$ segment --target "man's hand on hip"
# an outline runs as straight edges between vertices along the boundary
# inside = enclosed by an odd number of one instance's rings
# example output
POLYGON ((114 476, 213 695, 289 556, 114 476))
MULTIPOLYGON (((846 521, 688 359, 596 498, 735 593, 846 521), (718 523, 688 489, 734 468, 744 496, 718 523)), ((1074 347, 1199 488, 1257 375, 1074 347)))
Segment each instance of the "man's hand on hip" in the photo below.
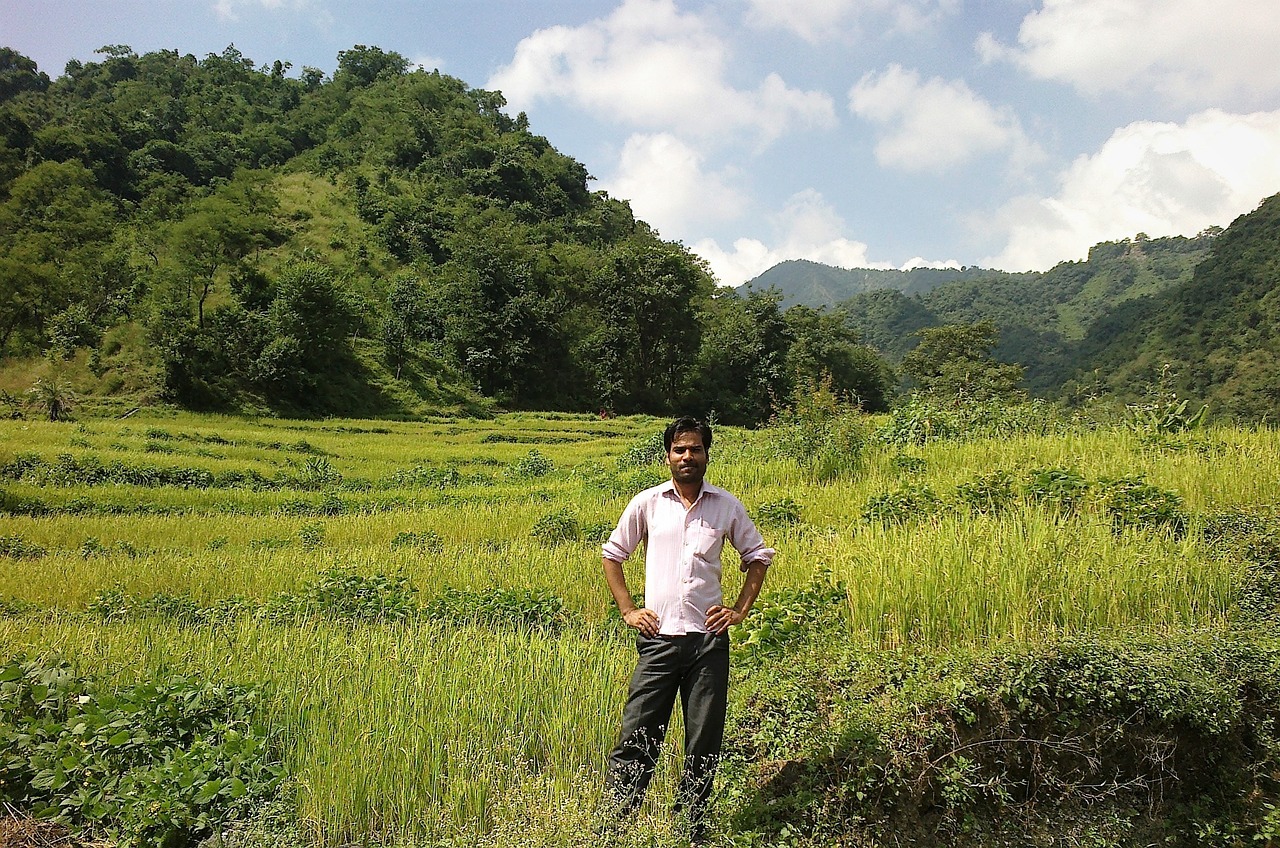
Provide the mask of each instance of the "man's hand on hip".
POLYGON ((637 608, 623 614, 623 618, 626 624, 646 636, 651 637, 658 633, 660 623, 656 613, 647 608, 637 608))
POLYGON ((713 605, 708 610, 706 621, 706 626, 709 631, 717 635, 725 633, 730 626, 740 624, 746 616, 733 608, 720 605, 713 605))

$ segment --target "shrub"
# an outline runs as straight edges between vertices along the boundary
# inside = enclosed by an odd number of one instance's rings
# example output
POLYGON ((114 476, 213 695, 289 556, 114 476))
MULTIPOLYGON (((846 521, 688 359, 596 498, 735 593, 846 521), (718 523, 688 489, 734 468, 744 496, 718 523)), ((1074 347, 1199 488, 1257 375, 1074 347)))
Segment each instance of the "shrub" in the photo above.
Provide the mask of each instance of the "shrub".
POLYGON ((762 527, 786 527, 795 525, 800 522, 801 506, 794 500, 788 497, 774 501, 763 503, 756 509, 756 523, 762 527))
POLYGON ((37 559, 45 556, 48 552, 44 547, 28 541, 19 536, 0 536, 0 557, 5 557, 13 559, 37 559))
POLYGON ((580 539, 582 534, 582 526, 570 509, 566 508, 543 516, 536 521, 529 533, 532 537, 546 544, 556 544, 569 541, 576 541, 580 539))
POLYGON ((439 468, 418 464, 409 469, 398 470, 383 481, 383 486, 398 488, 429 488, 442 489, 456 487, 461 481, 461 476, 457 468, 439 468))
POLYGON ((1186 528, 1187 519, 1182 498, 1175 492, 1164 490, 1149 484, 1140 476, 1129 476, 1116 479, 1103 479, 1098 482, 1100 502, 1115 528, 1134 527, 1168 530, 1180 535, 1186 528))
POLYGON ((570 624, 573 620, 563 599, 548 590, 518 589, 496 587, 479 591, 448 588, 425 604, 422 611, 427 619, 457 624, 477 624, 494 627, 513 627, 558 632, 570 624))
POLYGON ((378 574, 371 576, 363 576, 340 567, 320 574, 314 582, 307 584, 297 593, 282 593, 265 604, 261 614, 270 621, 283 622, 311 616, 320 616, 353 621, 375 621, 404 620, 416 614, 415 596, 417 591, 407 576, 378 574))
POLYGON ((1030 501, 1053 509, 1065 516, 1074 515, 1083 505, 1089 493, 1091 486, 1082 476, 1072 470, 1052 467, 1034 469, 1028 473, 1023 486, 1023 493, 1030 501))
POLYGON ((911 520, 936 515, 941 505, 941 500, 931 488, 925 485, 906 485, 895 491, 871 497, 864 508, 862 515, 863 521, 888 525, 904 523, 911 520))
POLYGON ((325 527, 322 523, 318 522, 311 522, 302 526, 299 531, 299 540, 303 548, 307 550, 313 550, 323 546, 325 537, 325 527))
POLYGON ((627 471, 641 468, 658 463, 664 463, 666 459, 666 452, 663 431, 657 431, 632 441, 624 452, 617 459, 617 468, 621 471, 627 471))
POLYGON ((433 531, 428 530, 419 532, 405 531, 398 532, 392 539, 389 546, 393 549, 408 548, 435 553, 442 551, 444 547, 444 541, 440 534, 433 531))
POLYGON ((49 664, 13 659, 0 666, 0 801, 40 818, 51 819, 126 846, 187 845, 274 796, 283 776, 275 742, 252 720, 260 698, 254 689, 173 677, 158 679, 115 691, 73 675, 66 664, 49 664))
POLYGON ((1187 844, 1186 835, 1229 825, 1237 838, 1209 844, 1266 844, 1274 806, 1274 775, 1280 761, 1274 713, 1280 701, 1280 655, 1270 643, 1193 634, 1179 639, 1085 638, 1051 644, 926 654, 914 648, 893 652, 817 643, 741 681, 726 750, 726 783, 739 786, 731 814, 738 831, 756 831, 767 844, 877 844, 889 832, 903 845, 1187 844), (1089 840, 1077 839, 1085 822, 1093 829, 1089 840))
POLYGON ((1018 497, 1013 476, 1007 471, 999 470, 988 474, 976 476, 973 480, 958 484, 952 497, 956 504, 967 511, 982 514, 996 514, 1008 508, 1018 497))
POLYGON ((848 599, 847 588, 843 582, 835 580, 829 568, 820 568, 808 585, 797 589, 786 589, 766 594, 753 607, 746 620, 736 628, 735 648, 740 659, 748 664, 759 662, 799 640, 841 628, 846 620, 848 599))
POLYGON ((536 449, 532 449, 527 455, 508 468, 508 475, 520 479, 535 478, 542 477, 554 471, 554 465, 551 460, 543 455, 536 449))
POLYGON ((322 456, 313 456, 304 461, 293 477, 293 483, 297 488, 307 490, 316 490, 341 483, 343 477, 327 458, 322 456))

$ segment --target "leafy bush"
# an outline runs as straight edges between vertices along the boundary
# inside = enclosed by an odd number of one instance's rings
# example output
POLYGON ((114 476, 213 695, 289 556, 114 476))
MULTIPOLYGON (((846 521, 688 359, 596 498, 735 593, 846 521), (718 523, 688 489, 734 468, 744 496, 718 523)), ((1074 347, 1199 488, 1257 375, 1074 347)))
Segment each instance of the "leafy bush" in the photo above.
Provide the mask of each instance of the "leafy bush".
POLYGON ((1022 434, 1039 435, 1060 431, 1065 425, 1057 410, 1046 402, 1039 400, 1014 404, 997 401, 944 403, 914 394, 910 399, 893 410, 889 421, 874 434, 875 439, 884 444, 894 446, 923 445, 934 441, 1006 437, 1022 434))
POLYGON ((643 468, 658 463, 665 463, 666 453, 663 431, 657 431, 632 441, 624 452, 617 458, 617 468, 621 471, 626 471, 643 468))
POLYGON ((890 464, 893 469, 902 473, 911 474, 919 474, 924 472, 928 466, 926 460, 922 457, 899 453, 890 460, 890 464))
POLYGON ((925 654, 914 648, 887 652, 817 641, 739 682, 724 766, 737 830, 756 832, 762 844, 776 844, 785 834, 803 844, 877 844, 890 832, 904 845, 1101 844, 1157 844, 1192 844, 1185 836, 1229 825, 1236 837, 1211 844, 1265 844, 1274 816, 1280 748, 1275 719, 1280 703, 1280 652, 1273 644, 1242 637, 1192 635, 1152 640, 1082 638, 1053 644, 925 654))
POLYGON ((307 550, 313 550, 323 546, 325 537, 325 527, 323 523, 319 522, 311 522, 302 526, 299 531, 299 540, 303 548, 307 550))
POLYGON ((1129 476, 1116 479, 1103 479, 1098 482, 1098 494, 1102 506, 1116 528, 1137 527, 1168 530, 1180 535, 1185 529, 1188 521, 1182 498, 1175 492, 1164 490, 1149 484, 1140 476, 1129 476))
POLYGON ((412 548, 416 550, 437 553, 444 549, 444 541, 440 534, 433 531, 428 530, 419 532, 407 531, 401 531, 392 538, 390 545, 391 549, 412 548))
POLYGON ((426 488, 443 489, 457 487, 461 481, 461 473, 455 468, 440 468, 418 464, 409 469, 398 470, 383 481, 383 486, 398 488, 426 488))
POLYGON ((1054 467, 1034 469, 1028 473, 1023 486, 1023 493, 1031 502, 1052 508, 1065 516, 1072 516, 1082 507, 1088 496, 1091 486, 1082 476, 1072 470, 1054 467))
POLYGON ((756 523, 762 527, 784 527, 796 525, 800 522, 801 506, 793 499, 788 497, 774 501, 763 503, 756 509, 756 523))
POLYGON ((371 576, 364 576, 336 567, 319 575, 316 581, 306 584, 298 593, 282 593, 267 603, 260 612, 268 621, 285 622, 313 616, 320 616, 352 621, 383 621, 404 620, 417 614, 415 599, 417 590, 407 576, 378 574, 371 576))
POLYGON ((927 485, 908 485, 891 492, 869 498, 862 512, 863 521, 888 525, 904 523, 912 520, 937 514, 942 504, 941 498, 927 485))
POLYGON ((546 544, 556 544, 569 541, 578 541, 582 535, 582 526, 570 509, 566 508, 543 516, 536 521, 529 533, 532 537, 546 544))
POLYGON ((160 592, 144 597, 129 595, 120 585, 97 592, 87 607, 88 612, 108 621, 117 621, 141 618, 158 618, 183 626, 204 626, 226 624, 252 611, 251 603, 239 595, 220 599, 211 606, 203 606, 186 594, 175 594, 160 592))
POLYGON ((509 467, 508 472, 509 476, 520 479, 537 478, 554 472, 554 465, 551 460, 543 455, 536 449, 532 449, 527 455, 509 467))
POLYGON ((1000 470, 979 476, 970 481, 961 483, 956 486, 952 499, 960 507, 970 512, 982 514, 996 514, 1005 510, 1018 499, 1014 477, 1008 471, 1000 470))
POLYGON ((842 627, 846 618, 848 599, 847 588, 843 581, 836 581, 829 569, 820 568, 808 585, 797 589, 785 589, 766 594, 759 599, 744 622, 735 629, 734 646, 740 659, 747 664, 759 663, 797 641, 842 627))
POLYGON ((275 743, 253 720, 259 697, 254 689, 177 678, 158 679, 114 692, 72 674, 69 666, 13 659, 0 666, 0 801, 37 817, 52 819, 130 848, 189 844, 274 797, 283 775, 275 743))
POLYGON ((496 587, 478 591, 448 588, 425 604, 422 610, 423 616, 430 620, 459 624, 476 624, 493 627, 513 627, 558 632, 572 623, 573 619, 563 599, 555 595, 549 590, 519 589, 496 587))
POLYGON ((336 485, 342 482, 342 475, 325 456, 312 456, 305 460, 293 476, 293 483, 297 488, 307 490, 317 490, 336 485))
POLYGON ((867 439, 864 417, 855 402, 840 397, 833 391, 830 377, 818 383, 804 379, 797 386, 790 407, 781 414, 767 432, 775 442, 774 448, 777 455, 790 459, 807 468, 816 480, 827 481, 851 473, 859 467, 867 439))
POLYGON ((48 552, 44 547, 26 540, 19 536, 0 536, 0 557, 5 557, 13 559, 37 559, 45 556, 48 552))

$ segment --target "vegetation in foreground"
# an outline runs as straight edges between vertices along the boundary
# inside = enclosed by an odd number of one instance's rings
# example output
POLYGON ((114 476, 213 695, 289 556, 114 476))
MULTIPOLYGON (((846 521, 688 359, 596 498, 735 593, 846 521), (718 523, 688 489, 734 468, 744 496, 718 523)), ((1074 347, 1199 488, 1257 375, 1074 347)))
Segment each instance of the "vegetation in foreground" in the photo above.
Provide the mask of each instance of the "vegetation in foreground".
MULTIPOLYGON (((0 657, 0 718, 10 756, 0 763, 0 792, 8 804, 126 844, 192 844, 217 832, 226 844, 571 845, 595 829, 599 776, 629 672, 629 643, 599 577, 596 545, 633 491, 663 478, 655 419, 527 414, 420 422, 260 421, 188 415, 80 423, 4 422, 0 470, 0 657)), ((919 403, 877 420, 816 403, 762 431, 720 430, 713 475, 741 494, 781 553, 764 598, 735 637, 731 752, 720 782, 718 845, 1033 845, 1266 845, 1277 828, 1276 646, 1269 632, 1277 602, 1275 512, 1280 451, 1272 430, 1185 429, 1186 417, 1136 414, 1125 429, 1064 422, 1039 407, 952 409, 919 403)), ((613 839, 619 845, 675 845, 667 816, 673 779, 665 769, 635 831, 613 839)))

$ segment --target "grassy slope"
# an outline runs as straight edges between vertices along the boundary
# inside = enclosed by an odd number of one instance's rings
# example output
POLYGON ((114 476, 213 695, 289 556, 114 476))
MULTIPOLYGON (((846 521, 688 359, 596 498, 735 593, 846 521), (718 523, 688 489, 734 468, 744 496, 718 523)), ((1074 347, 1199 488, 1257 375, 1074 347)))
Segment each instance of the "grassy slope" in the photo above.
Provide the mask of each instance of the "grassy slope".
MULTIPOLYGON (((38 500, 53 510, 44 516, 0 515, 0 532, 48 549, 41 559, 0 559, 0 600, 35 605, 32 613, 0 615, 0 652, 47 652, 68 658, 82 671, 128 681, 167 669, 269 685, 266 719, 283 732, 301 814, 310 837, 330 845, 376 832, 474 840, 484 828, 493 844, 570 845, 590 823, 602 757, 610 744, 632 657, 613 623, 593 542, 544 543, 530 533, 541 517, 567 510, 583 524, 613 521, 632 491, 662 472, 615 472, 617 456, 661 425, 653 419, 596 420, 585 416, 508 415, 492 422, 447 418, 411 423, 259 421, 183 414, 169 417, 61 424, 0 421, 0 464, 31 451, 50 461, 63 452, 125 463, 302 477, 319 460, 342 476, 323 490, 46 485, 31 479, 1 483, 9 499, 38 500), (530 588, 559 595, 579 625, 562 635, 434 624, 358 625, 322 620, 288 626, 243 617, 221 627, 190 627, 155 616, 106 623, 84 610, 99 592, 118 586, 135 598, 166 592, 207 605, 237 595, 258 603, 301 588, 335 565, 362 574, 404 574, 427 600, 447 589, 530 588), (416 468, 457 470, 457 483, 442 489, 395 483, 395 474, 416 468), (397 533, 438 533, 438 550, 392 547, 397 533), (554 468, 544 476, 520 477, 517 471, 535 448, 554 468), (322 504, 327 496, 342 504, 338 515, 296 515, 297 504, 322 504)), ((1068 466, 1090 480, 1136 473, 1181 495, 1193 516, 1277 499, 1280 453, 1272 431, 1214 431, 1199 451, 1153 452, 1128 433, 1104 431, 927 446, 907 452, 924 463, 903 463, 897 450, 873 448, 855 476, 819 486, 775 448, 775 434, 721 429, 713 455, 713 479, 738 493, 751 510, 790 498, 801 506, 801 523, 765 531, 780 553, 762 604, 808 585, 824 567, 848 585, 848 638, 856 645, 963 652, 989 643, 1034 647, 1070 634, 1168 634, 1227 628, 1241 565, 1201 542, 1198 518, 1184 539, 1133 529, 1117 533, 1094 507, 1068 521, 1024 505, 995 518, 943 514, 884 528, 860 519, 868 498, 909 485, 926 485, 942 494, 997 468, 1019 474, 1044 465, 1068 466)), ((674 779, 668 762, 637 838, 672 845, 663 813, 674 779)), ((729 593, 741 578, 729 568, 729 593)))

